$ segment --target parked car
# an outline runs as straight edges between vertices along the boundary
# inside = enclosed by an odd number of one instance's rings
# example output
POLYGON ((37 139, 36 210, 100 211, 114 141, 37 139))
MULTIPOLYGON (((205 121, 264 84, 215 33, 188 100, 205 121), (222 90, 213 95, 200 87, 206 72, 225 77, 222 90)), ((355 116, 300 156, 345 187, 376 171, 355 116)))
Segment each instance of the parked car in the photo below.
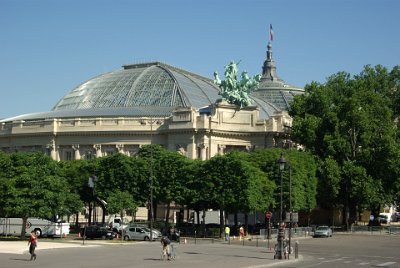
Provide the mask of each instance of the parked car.
POLYGON ((313 237, 332 237, 332 229, 328 226, 319 226, 315 229, 313 237))
POLYGON ((105 227, 93 225, 92 226, 88 226, 81 229, 81 236, 84 238, 92 239, 99 238, 105 240, 103 239, 107 239, 111 240, 115 238, 116 237, 116 233, 111 230, 110 230, 105 227))
MULTIPOLYGON (((161 231, 158 230, 153 228, 152 230, 153 232, 153 239, 160 239, 162 238, 162 234, 161 231)), ((143 227, 144 230, 150 233, 150 228, 146 227, 143 227)))
POLYGON ((394 216, 394 221, 398 222, 399 220, 400 222, 400 212, 396 212, 394 216))
MULTIPOLYGON (((128 227, 139 227, 150 233, 150 228, 146 227, 148 226, 144 224, 132 223, 133 222, 129 223, 128 227)), ((161 239, 162 235, 161 231, 158 230, 154 228, 152 229, 153 233, 153 238, 157 239, 161 239)), ((127 229, 127 227, 123 228, 126 229, 127 229)))
MULTIPOLYGON (((140 240, 149 241, 150 239, 150 229, 149 231, 145 230, 148 228, 146 227, 126 227, 123 231, 123 236, 124 240, 140 240)), ((153 239, 154 241, 157 237, 157 234, 153 231, 153 239)))
POLYGON ((390 213, 380 213, 378 219, 379 222, 385 224, 386 224, 390 223, 392 218, 392 214, 390 213))

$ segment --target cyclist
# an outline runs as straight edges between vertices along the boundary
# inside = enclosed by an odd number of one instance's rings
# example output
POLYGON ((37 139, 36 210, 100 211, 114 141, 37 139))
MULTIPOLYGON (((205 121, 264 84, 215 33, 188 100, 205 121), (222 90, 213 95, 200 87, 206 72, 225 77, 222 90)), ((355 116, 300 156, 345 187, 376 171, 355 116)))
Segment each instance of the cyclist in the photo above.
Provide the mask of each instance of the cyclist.
POLYGON ((171 252, 170 247, 171 241, 167 238, 169 237, 164 236, 163 238, 162 236, 161 242, 163 249, 163 257, 164 259, 166 255, 167 256, 167 260, 170 260, 171 258, 171 252))

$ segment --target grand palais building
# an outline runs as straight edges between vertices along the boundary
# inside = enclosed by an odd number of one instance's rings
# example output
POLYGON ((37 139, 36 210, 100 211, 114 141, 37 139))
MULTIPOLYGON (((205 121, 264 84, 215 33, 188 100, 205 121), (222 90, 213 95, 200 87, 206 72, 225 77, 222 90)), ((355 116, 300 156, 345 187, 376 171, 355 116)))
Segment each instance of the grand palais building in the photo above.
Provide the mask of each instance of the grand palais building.
POLYGON ((54 160, 88 159, 105 156, 119 152, 128 155, 134 155, 143 144, 158 144, 170 150, 175 150, 190 158, 206 160, 217 154, 222 154, 231 150, 253 150, 257 148, 283 147, 288 137, 288 129, 291 125, 291 119, 287 112, 288 106, 295 95, 304 93, 303 89, 288 84, 277 76, 275 63, 272 56, 272 47, 270 43, 262 69, 262 77, 258 87, 251 95, 253 102, 251 106, 240 109, 236 106, 219 101, 219 87, 214 84, 213 80, 170 65, 158 62, 125 65, 120 69, 99 75, 77 86, 57 102, 51 111, 26 114, 0 120, 0 150, 6 152, 27 152, 38 151, 48 154, 54 160))

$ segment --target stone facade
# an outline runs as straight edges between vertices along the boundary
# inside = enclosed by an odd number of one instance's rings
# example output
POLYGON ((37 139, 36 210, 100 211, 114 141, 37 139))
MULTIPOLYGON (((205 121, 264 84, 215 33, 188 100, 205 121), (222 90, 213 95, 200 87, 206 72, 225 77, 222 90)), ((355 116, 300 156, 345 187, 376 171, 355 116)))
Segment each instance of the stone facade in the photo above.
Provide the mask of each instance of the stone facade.
POLYGON ((23 120, 0 123, 0 150, 7 152, 14 152, 21 151, 25 152, 40 151, 45 153, 55 160, 68 160, 89 159, 119 153, 131 156, 136 154, 141 146, 147 144, 158 144, 172 151, 177 151, 188 158, 206 160, 217 154, 223 154, 228 151, 233 150, 251 151, 256 148, 282 147, 287 137, 287 130, 291 125, 291 119, 287 112, 279 112, 267 119, 260 119, 258 108, 254 106, 241 109, 233 105, 225 103, 219 103, 209 107, 208 113, 192 108, 177 108, 170 117, 113 117, 102 118, 98 117, 86 118, 63 118, 47 120, 23 121, 23 120))

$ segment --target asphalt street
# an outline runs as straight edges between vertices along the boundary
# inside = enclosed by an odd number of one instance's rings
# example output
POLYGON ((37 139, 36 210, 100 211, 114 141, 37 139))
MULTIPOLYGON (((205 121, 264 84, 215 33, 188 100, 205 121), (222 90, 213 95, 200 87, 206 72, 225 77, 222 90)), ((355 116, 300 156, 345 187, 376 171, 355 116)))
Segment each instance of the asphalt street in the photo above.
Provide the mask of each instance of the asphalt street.
POLYGON ((200 243, 194 244, 192 240, 185 244, 175 244, 178 259, 171 261, 161 261, 161 246, 159 242, 136 242, 110 241, 86 241, 84 246, 81 241, 40 241, 37 251, 38 257, 36 261, 29 261, 27 241, 0 241, 0 267, 14 268, 25 267, 59 268, 88 267, 117 267, 121 268, 130 267, 194 267, 248 268, 277 267, 383 267, 400 267, 399 251, 400 247, 400 236, 386 235, 355 235, 339 234, 329 238, 313 238, 299 239, 299 259, 281 260, 274 260, 272 250, 263 246, 257 246, 256 241, 246 242, 244 247, 241 242, 236 241, 230 244, 218 243, 200 243))
MULTIPOLYGON (((0 267, 11 267, 15 268, 24 267, 40 267, 44 268, 51 267, 63 268, 80 267, 117 267, 121 268, 130 267, 163 267, 167 266, 182 267, 219 267, 223 268, 248 267, 268 267, 280 261, 273 260, 273 254, 269 249, 251 246, 203 243, 205 244, 174 244, 177 254, 176 260, 170 261, 161 261, 161 244, 158 242, 144 242, 122 243, 95 241, 87 241, 84 246, 80 243, 59 243, 39 241, 37 252, 38 257, 36 261, 29 261, 28 247, 26 242, 0 242, 0 267)), ((286 261, 287 262, 294 262, 294 260, 286 261)))

